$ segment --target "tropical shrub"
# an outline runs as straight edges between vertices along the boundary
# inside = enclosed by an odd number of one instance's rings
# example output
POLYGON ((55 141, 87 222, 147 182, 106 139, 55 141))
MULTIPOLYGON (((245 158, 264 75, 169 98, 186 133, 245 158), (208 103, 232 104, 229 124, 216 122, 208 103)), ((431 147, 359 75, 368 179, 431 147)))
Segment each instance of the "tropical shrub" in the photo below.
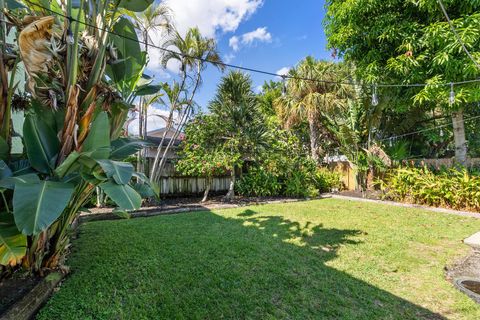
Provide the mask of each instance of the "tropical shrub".
POLYGON ((325 168, 319 168, 315 170, 311 170, 307 167, 300 168, 300 170, 291 169, 285 174, 276 174, 266 170, 263 166, 250 168, 248 173, 244 174, 239 180, 236 185, 236 189, 238 193, 244 196, 278 196, 282 195, 294 197, 313 197, 318 196, 319 192, 329 192, 333 189, 341 190, 341 185, 340 174, 329 170, 325 168))
POLYGON ((321 192, 329 192, 333 190, 340 190, 342 187, 341 177, 340 173, 330 170, 327 168, 318 168, 315 173, 315 177, 316 187, 321 192))
POLYGON ((424 205, 457 209, 479 211, 480 209, 480 176, 465 169, 447 169, 436 172, 427 167, 419 168, 409 167, 396 169, 389 172, 385 180, 379 182, 386 199, 424 205))
POLYGON ((338 186, 340 180, 337 174, 331 173, 326 169, 317 169, 316 163, 306 153, 297 137, 289 132, 282 130, 273 130, 270 142, 271 147, 266 149, 262 154, 262 158, 258 159, 258 164, 249 168, 248 171, 237 184, 236 188, 243 195, 260 195, 277 196, 282 195, 292 197, 312 197, 317 196, 320 192, 330 191, 331 188, 338 186))
POLYGON ((214 176, 223 176, 231 173, 232 168, 242 163, 240 155, 230 149, 224 147, 218 143, 213 143, 214 138, 218 133, 218 122, 216 117, 211 115, 203 115, 201 114, 187 124, 185 131, 186 139, 182 142, 179 153, 180 158, 176 164, 176 170, 181 173, 187 176, 200 177, 206 178, 206 186, 202 202, 207 200, 211 185, 214 176))
MULTIPOLYGON (((19 157, 10 155, 12 130, 2 130, 0 137, 0 266, 11 268, 20 264, 27 270, 38 273, 61 266, 70 238, 71 226, 78 216, 79 209, 86 204, 97 187, 116 203, 119 211, 136 209, 141 206, 142 197, 131 182, 132 177, 149 182, 144 175, 135 173, 132 165, 121 161, 135 153, 143 146, 142 142, 120 137, 126 117, 136 96, 141 96, 139 83, 145 93, 150 83, 140 81, 148 58, 140 49, 133 26, 128 19, 120 17, 118 9, 142 11, 154 1, 68 1, 60 8, 56 1, 41 1, 43 7, 28 0, 16 10, 9 10, 8 16, 18 33, 18 49, 12 50, 16 64, 22 61, 27 72, 29 97, 23 130, 23 140, 27 154, 19 157), (132 40, 99 32, 96 28, 111 30, 132 40), (86 28, 79 21, 85 21, 90 27, 86 28), (75 14, 76 18, 71 20, 66 18, 75 14), (59 13, 54 16, 44 14, 59 13)), ((0 124, 11 123, 11 99, 8 104, 0 103, 0 124)), ((16 67, 6 70, 10 75, 9 84, 14 84, 16 67)), ((16 86, 9 85, 6 89, 11 97, 16 86)), ((155 189, 147 183, 143 188, 155 189)), ((0 60, 0 65, 9 66, 0 60)))
POLYGON ((300 170, 296 171, 292 171, 289 175, 284 181, 285 187, 284 195, 291 197, 315 197, 319 195, 319 191, 315 185, 315 176, 310 172, 306 170, 300 170))
POLYGON ((280 195, 282 191, 282 185, 279 181, 278 177, 274 174, 265 170, 263 167, 255 167, 250 169, 248 173, 244 174, 238 181, 235 187, 239 194, 243 196, 260 196, 258 197, 276 196, 280 195))

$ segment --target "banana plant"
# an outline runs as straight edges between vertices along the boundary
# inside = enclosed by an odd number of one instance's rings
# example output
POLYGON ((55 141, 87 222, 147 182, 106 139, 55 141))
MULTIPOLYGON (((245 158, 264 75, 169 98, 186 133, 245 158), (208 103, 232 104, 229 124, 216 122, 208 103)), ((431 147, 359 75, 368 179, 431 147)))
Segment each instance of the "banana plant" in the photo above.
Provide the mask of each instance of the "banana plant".
MULTIPOLYGON (((72 225, 77 218, 80 210, 90 198, 95 189, 99 188, 115 202, 119 212, 139 209, 144 194, 154 194, 157 190, 144 175, 136 173, 132 165, 121 161, 143 148, 144 143, 120 137, 128 113, 133 107, 134 97, 156 89, 140 78, 149 57, 141 51, 131 24, 122 14, 126 10, 140 12, 152 5, 153 0, 113 0, 101 1, 87 0, 51 1, 7 1, 7 10, 2 10, 17 32, 17 46, 13 48, 14 61, 23 62, 28 78, 29 107, 25 114, 23 133, 25 156, 13 157, 9 154, 8 144, 11 129, 0 142, 0 266, 11 268, 21 264, 27 270, 41 274, 45 270, 61 266, 70 237, 72 225), (147 182, 140 187, 133 183, 134 179, 147 182)), ((2 106, 11 104, 11 96, 7 96, 7 104, 2 101, 2 106)), ((3 123, 9 123, 10 118, 2 121, 2 131, 6 131, 3 123)), ((9 81, 7 92, 16 85, 9 81)), ((4 45, 0 58, 5 57, 6 49, 4 45)), ((14 69, 9 69, 10 80, 14 69)))

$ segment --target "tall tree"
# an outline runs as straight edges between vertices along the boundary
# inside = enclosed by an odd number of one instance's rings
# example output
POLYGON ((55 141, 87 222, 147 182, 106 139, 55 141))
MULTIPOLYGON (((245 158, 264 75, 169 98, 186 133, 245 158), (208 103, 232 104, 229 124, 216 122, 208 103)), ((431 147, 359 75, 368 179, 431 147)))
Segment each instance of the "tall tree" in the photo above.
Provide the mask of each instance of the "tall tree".
MULTIPOLYGON (((328 0, 327 5, 328 11, 325 23, 329 46, 346 59, 355 63, 360 77, 370 83, 401 83, 406 84, 427 83, 432 85, 390 91, 398 99, 391 99, 389 107, 415 110, 421 105, 428 105, 431 109, 439 108, 451 116, 454 129, 457 162, 465 163, 467 152, 463 116, 465 104, 479 100, 479 83, 465 84, 451 90, 449 85, 438 86, 434 84, 456 82, 474 79, 480 75, 480 71, 464 51, 461 44, 456 38, 439 5, 437 0, 408 1, 400 0, 358 0, 354 1, 336 0, 328 0)), ((480 3, 475 0, 452 0, 445 3, 453 24, 466 47, 477 61, 480 54, 480 34, 477 29, 480 22, 480 3)))
MULTIPOLYGON (((166 130, 158 147, 156 156, 151 171, 151 180, 154 181, 158 179, 166 162, 166 156, 174 141, 183 129, 189 117, 193 114, 194 102, 194 98, 198 89, 202 83, 202 74, 209 62, 223 71, 223 65, 214 39, 203 37, 198 28, 190 28, 184 37, 178 31, 174 31, 171 38, 166 41, 163 46, 172 50, 167 51, 162 58, 162 63, 165 68, 169 62, 178 63, 180 68, 180 84, 178 94, 173 101, 171 112, 179 111, 180 101, 185 101, 179 97, 182 92, 188 91, 185 107, 177 114, 179 120, 175 129, 175 134, 164 149, 163 144, 168 130, 166 130)), ((172 129, 173 123, 167 123, 167 129, 172 129)))
MULTIPOLYGON (((238 71, 233 71, 223 77, 217 88, 217 91, 213 100, 209 105, 209 110, 216 119, 218 124, 217 129, 217 136, 226 151, 232 155, 237 154, 240 161, 254 157, 262 148, 266 147, 266 136, 267 132, 261 112, 259 112, 256 97, 253 91, 251 78, 247 75, 238 71)), ((231 200, 234 196, 234 189, 236 177, 236 170, 239 163, 233 163, 230 169, 231 177, 231 182, 226 198, 231 200)))
MULTIPOLYGON (((155 39, 160 39, 160 41, 170 34, 173 30, 172 16, 170 8, 163 3, 154 3, 142 12, 132 12, 127 10, 123 10, 124 13, 129 15, 133 20, 135 27, 139 32, 140 38, 143 42, 145 51, 148 56, 151 45, 155 45, 155 39)), ((142 97, 139 102, 138 112, 139 132, 139 137, 142 139, 146 139, 148 130, 147 126, 148 120, 148 110, 151 105, 157 101, 157 99, 142 97)), ((144 171, 144 151, 143 149, 138 152, 137 171, 142 172, 144 171)))
POLYGON ((328 140, 330 135, 324 123, 329 118, 328 113, 333 112, 341 106, 347 104, 348 93, 349 87, 344 85, 338 84, 346 80, 348 74, 343 65, 332 62, 322 61, 317 60, 312 57, 307 57, 296 67, 290 71, 289 75, 293 78, 288 80, 286 94, 276 100, 275 104, 280 117, 287 128, 292 125, 307 120, 309 129, 311 157, 318 163, 324 152, 321 148, 321 140, 328 140), (317 80, 319 81, 311 81, 311 79, 317 80))

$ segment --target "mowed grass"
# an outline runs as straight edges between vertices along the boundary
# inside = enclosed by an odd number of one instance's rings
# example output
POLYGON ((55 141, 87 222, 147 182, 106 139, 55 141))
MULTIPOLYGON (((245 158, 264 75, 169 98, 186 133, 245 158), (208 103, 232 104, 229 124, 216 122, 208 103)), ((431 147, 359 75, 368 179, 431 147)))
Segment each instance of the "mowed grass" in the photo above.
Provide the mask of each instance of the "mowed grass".
POLYGON ((68 262, 72 269, 71 274, 38 315, 38 319, 441 319, 480 319, 480 307, 455 289, 445 280, 444 266, 469 253, 462 239, 480 230, 480 220, 412 209, 330 199, 305 202, 192 213, 127 220, 96 222, 83 225, 68 262))

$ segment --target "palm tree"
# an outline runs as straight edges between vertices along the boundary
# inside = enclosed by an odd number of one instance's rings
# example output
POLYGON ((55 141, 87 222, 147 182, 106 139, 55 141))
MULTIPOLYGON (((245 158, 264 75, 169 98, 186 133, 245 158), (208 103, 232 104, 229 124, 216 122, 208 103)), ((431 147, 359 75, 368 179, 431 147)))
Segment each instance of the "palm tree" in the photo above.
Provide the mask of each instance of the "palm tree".
MULTIPOLYGON (((173 31, 172 17, 170 8, 163 3, 152 3, 145 11, 138 13, 124 10, 124 13, 130 16, 134 23, 135 28, 139 31, 141 39, 144 44, 144 49, 148 56, 150 44, 154 44, 154 38, 159 38, 161 39, 169 35, 173 31)), ((142 139, 146 139, 148 130, 147 128, 148 118, 148 108, 158 100, 145 97, 140 100, 138 113, 139 131, 139 137, 142 139)), ((142 172, 144 168, 142 165, 143 157, 143 149, 138 152, 137 171, 142 172)))
POLYGON ((323 152, 320 145, 321 140, 329 138, 331 136, 323 123, 329 120, 329 114, 342 107, 347 103, 348 92, 349 87, 338 83, 346 79, 346 74, 344 66, 331 62, 315 60, 313 57, 308 57, 295 68, 290 71, 288 76, 291 77, 287 84, 287 93, 275 101, 275 105, 278 114, 286 128, 304 121, 308 121, 309 129, 311 156, 318 163, 323 152), (318 81, 309 80, 314 79, 318 81))
POLYGON ((214 39, 203 37, 198 28, 190 28, 183 38, 178 31, 173 31, 173 36, 164 43, 163 46, 172 50, 166 51, 162 59, 162 64, 165 68, 170 61, 177 61, 180 66, 180 72, 181 80, 177 96, 173 100, 171 106, 171 110, 176 110, 179 115, 179 121, 175 131, 174 135, 162 153, 163 143, 167 130, 162 138, 162 142, 158 147, 151 172, 151 181, 157 180, 161 173, 166 162, 166 155, 187 121, 193 113, 195 95, 202 82, 202 73, 207 66, 208 62, 222 70, 224 65, 217 50, 216 43, 214 39), (188 90, 188 96, 185 103, 181 103, 180 94, 188 90), (187 85, 187 79, 192 79, 191 83, 187 85))
MULTIPOLYGON (((240 162, 247 158, 253 158, 259 151, 267 145, 266 140, 266 135, 267 129, 263 118, 259 109, 255 94, 252 89, 252 82, 249 76, 241 72, 233 71, 223 78, 217 89, 217 93, 209 106, 209 110, 215 118, 216 116, 219 129, 219 137, 222 147, 233 155, 235 154, 240 155, 240 162)), ((236 177, 236 165, 235 162, 230 170, 231 174, 231 183, 225 199, 230 199, 234 197, 234 188, 236 177)))

